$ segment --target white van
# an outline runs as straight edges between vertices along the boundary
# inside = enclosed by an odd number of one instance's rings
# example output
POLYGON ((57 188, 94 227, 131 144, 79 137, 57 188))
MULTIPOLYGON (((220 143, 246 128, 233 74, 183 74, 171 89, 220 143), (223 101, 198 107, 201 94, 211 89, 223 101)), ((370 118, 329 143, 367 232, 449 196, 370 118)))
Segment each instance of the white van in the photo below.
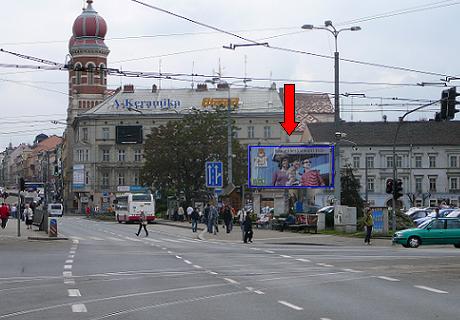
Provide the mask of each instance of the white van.
POLYGON ((52 204, 48 204, 48 213, 49 217, 62 217, 63 213, 63 208, 62 204, 58 203, 50 203, 52 204))

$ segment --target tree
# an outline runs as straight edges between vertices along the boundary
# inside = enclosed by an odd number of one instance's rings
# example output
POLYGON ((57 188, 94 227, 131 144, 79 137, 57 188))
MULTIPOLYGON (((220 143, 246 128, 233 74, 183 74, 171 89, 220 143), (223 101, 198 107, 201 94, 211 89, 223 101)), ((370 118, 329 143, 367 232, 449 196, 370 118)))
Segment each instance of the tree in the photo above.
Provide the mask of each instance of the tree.
MULTIPOLYGON (((146 139, 144 155, 145 162, 141 172, 141 179, 144 184, 162 190, 162 194, 178 194, 183 191, 188 203, 192 198, 202 198, 204 193, 208 192, 205 187, 205 162, 210 161, 224 161, 224 185, 226 184, 227 152, 227 127, 226 112, 217 110, 214 112, 196 112, 185 115, 182 119, 170 121, 165 125, 153 129, 146 139)), ((237 140, 233 139, 232 147, 234 156, 233 163, 233 174, 235 183, 239 184, 247 177, 246 156, 245 152, 237 140)))
POLYGON ((361 217, 363 214, 364 202, 360 195, 359 191, 361 187, 358 179, 354 176, 353 169, 350 165, 347 165, 342 173, 341 180, 341 204, 357 208, 358 217, 361 217))

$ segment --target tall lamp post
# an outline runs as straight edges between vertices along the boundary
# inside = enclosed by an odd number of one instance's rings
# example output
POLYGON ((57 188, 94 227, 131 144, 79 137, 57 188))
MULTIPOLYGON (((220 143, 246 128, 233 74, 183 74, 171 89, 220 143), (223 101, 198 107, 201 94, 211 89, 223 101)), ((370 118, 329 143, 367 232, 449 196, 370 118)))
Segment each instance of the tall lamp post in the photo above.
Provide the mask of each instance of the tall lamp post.
MULTIPOLYGON (((358 26, 354 26, 349 28, 336 29, 330 20, 326 20, 323 26, 319 27, 309 24, 302 25, 302 29, 312 30, 313 29, 325 30, 329 32, 334 36, 335 42, 334 62, 335 74, 335 78, 334 109, 334 124, 335 132, 339 132, 340 119, 339 92, 339 55, 337 43, 337 39, 340 32, 345 31, 358 31, 362 29, 358 26)), ((336 142, 334 150, 334 176, 335 174, 334 185, 335 183, 334 190, 335 204, 340 205, 341 199, 340 157, 339 144, 336 142)), ((337 139, 337 133, 336 136, 336 141, 337 139)))
POLYGON ((233 134, 232 130, 231 111, 231 97, 230 90, 231 86, 237 83, 246 83, 251 81, 251 79, 247 79, 235 81, 230 83, 223 81, 218 78, 214 78, 211 80, 206 80, 205 83, 220 84, 226 86, 228 94, 227 99, 227 165, 227 185, 233 185, 233 159, 232 142, 233 134))

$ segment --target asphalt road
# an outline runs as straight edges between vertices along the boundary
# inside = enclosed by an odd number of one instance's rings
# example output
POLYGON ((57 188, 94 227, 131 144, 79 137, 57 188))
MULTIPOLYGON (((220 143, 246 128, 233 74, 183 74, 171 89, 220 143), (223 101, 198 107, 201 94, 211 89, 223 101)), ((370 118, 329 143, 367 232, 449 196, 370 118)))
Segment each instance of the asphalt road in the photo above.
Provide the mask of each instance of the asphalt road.
POLYGON ((277 243, 276 239, 250 244, 225 241, 200 241, 190 230, 161 225, 149 225, 150 237, 136 237, 137 226, 95 221, 67 216, 59 227, 61 232, 72 239, 67 241, 0 242, 0 319, 163 319, 264 319, 329 319, 333 320, 382 319, 458 319, 460 312, 458 301, 460 297, 460 250, 450 247, 407 249, 397 246, 374 246, 322 245, 302 241, 277 243))

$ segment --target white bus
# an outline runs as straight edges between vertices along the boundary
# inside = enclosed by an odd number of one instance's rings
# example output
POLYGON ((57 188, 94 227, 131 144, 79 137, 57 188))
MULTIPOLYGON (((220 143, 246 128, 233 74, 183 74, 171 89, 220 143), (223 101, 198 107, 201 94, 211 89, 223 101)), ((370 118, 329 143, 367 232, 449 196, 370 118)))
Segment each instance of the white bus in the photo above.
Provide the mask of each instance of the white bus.
POLYGON ((125 222, 125 223, 138 221, 141 213, 143 211, 145 215, 148 222, 153 222, 155 219, 155 201, 153 195, 149 193, 127 193, 116 197, 115 210, 116 220, 120 223, 125 222))

